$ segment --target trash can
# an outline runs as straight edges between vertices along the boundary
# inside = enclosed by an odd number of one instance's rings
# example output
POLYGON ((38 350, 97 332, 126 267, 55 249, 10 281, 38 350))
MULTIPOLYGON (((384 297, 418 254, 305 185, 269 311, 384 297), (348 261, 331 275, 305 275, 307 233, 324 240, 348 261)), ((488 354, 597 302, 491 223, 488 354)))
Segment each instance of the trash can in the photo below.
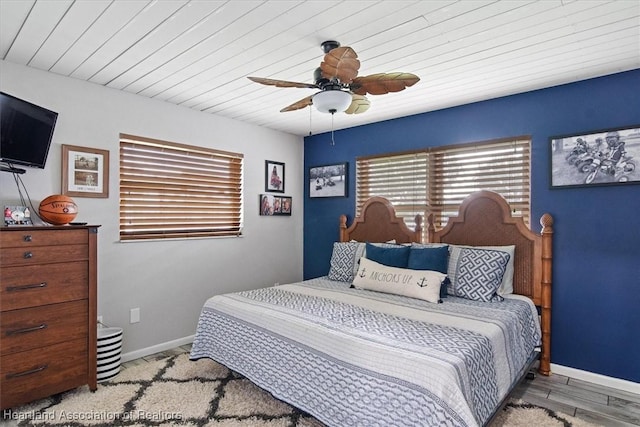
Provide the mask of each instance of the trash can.
POLYGON ((106 328, 99 328, 97 332, 97 381, 102 382, 112 378, 119 373, 120 369, 123 328, 113 327, 106 328))

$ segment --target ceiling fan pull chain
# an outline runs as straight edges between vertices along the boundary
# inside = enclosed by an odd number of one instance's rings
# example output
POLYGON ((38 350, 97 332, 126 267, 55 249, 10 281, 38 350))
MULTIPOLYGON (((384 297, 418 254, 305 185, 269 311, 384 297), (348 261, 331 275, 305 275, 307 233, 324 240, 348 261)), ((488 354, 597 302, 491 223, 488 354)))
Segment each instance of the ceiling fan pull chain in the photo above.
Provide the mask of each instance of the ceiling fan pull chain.
POLYGON ((329 145, 335 146, 334 133, 334 112, 332 112, 331 115, 332 120, 331 127, 331 144, 329 145))

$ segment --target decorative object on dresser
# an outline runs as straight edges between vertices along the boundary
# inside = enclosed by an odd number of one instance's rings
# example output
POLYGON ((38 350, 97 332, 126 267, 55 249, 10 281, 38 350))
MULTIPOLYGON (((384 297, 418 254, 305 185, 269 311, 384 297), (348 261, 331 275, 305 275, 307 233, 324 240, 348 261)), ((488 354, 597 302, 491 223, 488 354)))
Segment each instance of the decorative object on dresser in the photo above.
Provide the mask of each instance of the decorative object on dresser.
POLYGON ((51 195, 42 200, 39 206, 38 213, 41 219, 53 225, 66 225, 73 221, 77 215, 78 211, 77 205, 71 197, 64 195, 51 195))
POLYGON ((19 226, 32 225, 31 213, 28 207, 24 206, 10 206, 4 205, 4 226, 19 226))
POLYGON ((96 390, 97 278, 97 225, 83 226, 61 226, 0 228, 0 330, 0 397, 2 410, 87 384, 91 390, 96 390))

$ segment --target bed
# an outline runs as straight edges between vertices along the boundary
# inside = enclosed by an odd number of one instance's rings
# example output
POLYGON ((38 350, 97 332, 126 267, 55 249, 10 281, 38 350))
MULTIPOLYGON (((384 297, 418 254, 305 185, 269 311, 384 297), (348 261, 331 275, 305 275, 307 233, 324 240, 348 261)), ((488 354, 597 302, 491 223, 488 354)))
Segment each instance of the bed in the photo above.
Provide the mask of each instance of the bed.
POLYGON ((475 426, 488 424, 514 388, 539 358, 539 373, 549 375, 550 348, 552 216, 545 214, 541 219, 542 233, 531 232, 520 218, 512 217, 507 203, 499 194, 482 190, 469 196, 444 228, 436 231, 430 214, 427 223, 427 242, 422 242, 422 217, 416 217, 416 229, 410 230, 396 214, 392 205, 385 198, 373 197, 366 202, 359 217, 348 227, 346 216, 339 217, 339 241, 334 244, 329 275, 293 284, 214 296, 202 306, 190 359, 210 358, 243 375, 278 398, 310 414, 329 426, 417 426, 440 425, 475 426), (509 260, 512 273, 512 292, 503 291, 509 260), (477 274, 483 274, 482 286, 476 286, 477 274), (448 253, 446 265, 442 264, 442 252, 448 253), (403 263, 406 252, 411 268, 403 263), (493 291, 484 290, 490 281, 493 291), (502 271, 498 278, 492 270, 502 271))

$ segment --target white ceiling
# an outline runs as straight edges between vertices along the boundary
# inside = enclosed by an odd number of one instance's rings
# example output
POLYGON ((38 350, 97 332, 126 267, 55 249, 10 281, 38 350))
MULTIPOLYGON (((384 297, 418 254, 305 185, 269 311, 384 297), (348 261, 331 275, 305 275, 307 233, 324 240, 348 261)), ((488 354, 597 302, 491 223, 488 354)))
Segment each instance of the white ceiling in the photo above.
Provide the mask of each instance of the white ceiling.
POLYGON ((361 62, 360 75, 398 71, 414 73, 422 79, 417 84, 398 93, 369 96, 372 105, 368 112, 357 115, 335 114, 335 130, 634 69, 640 68, 640 0, 444 1, 380 1, 190 0, 0 0, 0 58, 13 62, 199 110, 303 136, 331 130, 331 115, 305 109, 280 114, 279 109, 314 93, 313 89, 270 87, 251 82, 247 75, 301 82, 313 83, 313 72, 323 58, 321 42, 334 39, 356 51, 361 62))

